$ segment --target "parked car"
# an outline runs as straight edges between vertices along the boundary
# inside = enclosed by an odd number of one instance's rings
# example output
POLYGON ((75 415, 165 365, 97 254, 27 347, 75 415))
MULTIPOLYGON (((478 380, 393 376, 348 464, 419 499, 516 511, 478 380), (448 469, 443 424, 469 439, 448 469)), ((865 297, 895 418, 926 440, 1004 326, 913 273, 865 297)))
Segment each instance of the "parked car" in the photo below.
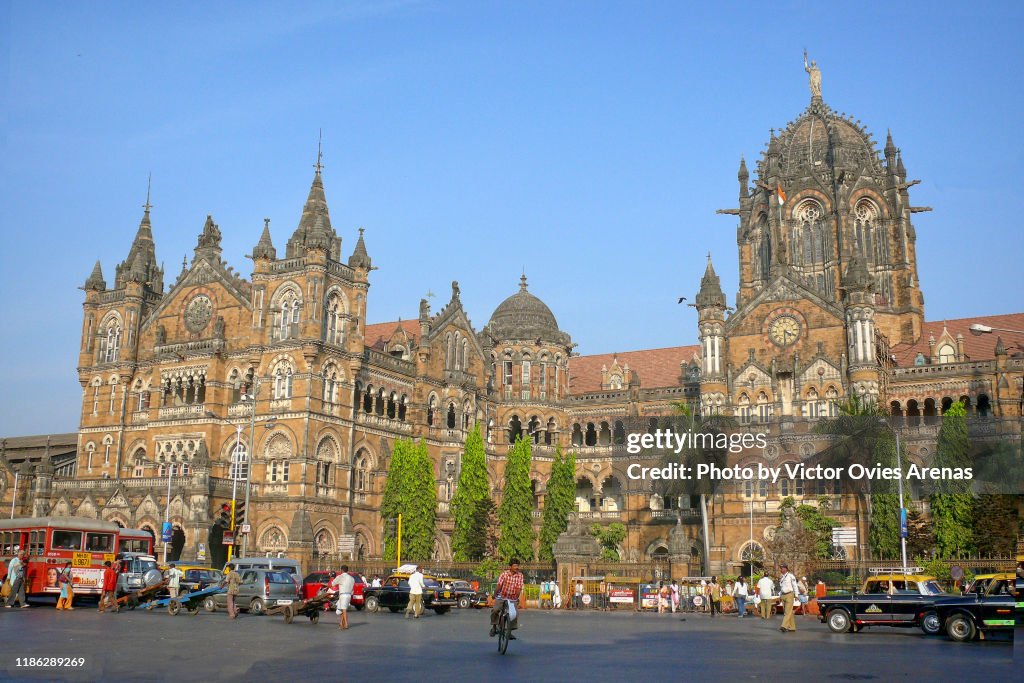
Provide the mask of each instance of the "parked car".
MULTIPOLYGON (((279 570, 257 569, 247 569, 240 572, 241 580, 235 602, 238 608, 255 615, 262 614, 267 608, 291 604, 300 597, 299 590, 290 573, 279 570)), ((204 605, 209 612, 217 608, 224 609, 227 605, 227 593, 216 593, 206 598, 204 605)))
POLYGON ((212 585, 216 585, 222 582, 223 578, 223 574, 218 570, 206 567, 183 567, 184 575, 180 582, 180 594, 198 591, 206 588, 212 585))
MULTIPOLYGON (((301 591, 302 599, 308 600, 314 597, 324 588, 328 586, 331 580, 331 574, 336 572, 322 571, 317 571, 309 574, 302 580, 301 591)), ((362 610, 364 606, 364 590, 368 586, 363 576, 354 572, 349 572, 355 581, 351 603, 357 610, 362 610)))
POLYGON ((837 595, 819 599, 820 618, 834 633, 857 632, 866 626, 921 627, 925 633, 933 635, 941 632, 942 624, 933 606, 935 600, 951 596, 943 592, 935 577, 919 575, 888 574, 868 577, 861 591, 848 596, 837 595))
MULTIPOLYGON (((388 577, 379 588, 364 588, 366 610, 370 612, 376 612, 383 608, 387 608, 393 613, 405 609, 409 602, 409 593, 408 574, 400 574, 396 573, 388 577)), ((458 603, 451 590, 446 592, 433 576, 424 575, 425 586, 423 596, 423 610, 432 610, 439 615, 446 613, 458 603)))
POLYGON ((977 589, 963 595, 937 599, 934 603, 934 610, 947 635, 953 640, 959 642, 969 641, 979 637, 984 638, 990 633, 997 631, 1013 631, 1015 624, 1016 590, 1013 573, 990 576, 986 582, 976 578, 973 588, 977 589))

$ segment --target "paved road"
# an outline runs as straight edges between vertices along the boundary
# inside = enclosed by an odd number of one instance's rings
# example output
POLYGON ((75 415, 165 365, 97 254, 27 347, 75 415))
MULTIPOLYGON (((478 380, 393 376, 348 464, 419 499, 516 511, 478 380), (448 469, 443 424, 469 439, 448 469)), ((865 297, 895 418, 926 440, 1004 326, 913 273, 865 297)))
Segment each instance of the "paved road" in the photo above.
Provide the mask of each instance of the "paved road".
POLYGON ((108 680, 136 681, 248 680, 408 680, 430 678, 452 681, 615 680, 724 680, 773 678, 786 683, 822 680, 1012 681, 1011 672, 1024 670, 1024 660, 1014 666, 1012 641, 957 644, 943 638, 926 638, 917 630, 871 629, 858 634, 833 635, 813 618, 798 619, 798 633, 785 635, 777 630, 781 621, 688 615, 686 622, 674 615, 580 612, 525 612, 520 637, 502 658, 486 633, 487 611, 456 611, 440 616, 428 612, 420 620, 406 620, 399 614, 350 614, 351 630, 339 631, 332 613, 316 626, 303 619, 287 626, 280 616, 241 617, 231 622, 223 612, 195 616, 139 611, 103 615, 85 607, 66 614, 42 608, 0 610, 0 680, 108 680), (16 667, 15 657, 86 657, 85 667, 32 671, 16 667))

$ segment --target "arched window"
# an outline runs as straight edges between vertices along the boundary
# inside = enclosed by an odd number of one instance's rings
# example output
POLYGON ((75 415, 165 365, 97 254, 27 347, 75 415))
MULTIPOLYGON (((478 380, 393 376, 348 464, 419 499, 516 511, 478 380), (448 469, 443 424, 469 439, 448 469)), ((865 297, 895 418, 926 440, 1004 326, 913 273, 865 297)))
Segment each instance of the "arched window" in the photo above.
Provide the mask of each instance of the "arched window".
POLYGON ((299 289, 293 285, 287 285, 283 291, 276 295, 277 304, 280 309, 278 316, 278 339, 287 339, 297 337, 299 333, 299 326, 302 303, 299 289))
POLYGON ((459 367, 463 370, 467 369, 468 339, 463 339, 459 351, 460 352, 459 367))
POLYGON ((110 395, 109 412, 111 415, 115 414, 116 393, 117 389, 118 381, 117 376, 112 376, 109 381, 110 391, 110 395))
POLYGON ((118 359, 122 334, 121 322, 116 314, 111 314, 101 325, 99 332, 100 336, 98 348, 98 361, 102 363, 108 363, 116 361, 118 359))
POLYGON ((447 416, 447 428, 452 429, 456 428, 456 411, 454 403, 450 402, 448 405, 447 416))
POLYGON ((571 441, 572 445, 577 446, 583 446, 583 434, 581 426, 579 423, 574 423, 572 428, 571 437, 571 441))
POLYGON ((398 420, 404 422, 406 418, 408 399, 404 393, 400 399, 398 405, 398 420))
POLYGON ((770 269, 772 256, 772 247, 770 230, 766 216, 763 213, 758 219, 758 224, 755 233, 754 273, 755 279, 766 279, 770 273, 770 269))
POLYGON ((740 396, 737 402, 738 406, 738 411, 741 423, 747 424, 751 422, 751 409, 749 396, 744 391, 740 396))
MULTIPOLYGON (((110 459, 113 442, 113 437, 108 434, 103 438, 104 452, 104 466, 108 466, 110 463, 110 459)), ((143 455, 144 457, 144 450, 143 455)))
POLYGON ((939 363, 951 363, 956 362, 956 352, 954 346, 947 344, 940 347, 938 353, 939 359, 939 363))
POLYGON ((514 444, 517 439, 521 437, 523 431, 521 422, 518 415, 512 415, 509 422, 509 443, 514 444))
POLYGON ((445 365, 446 369, 452 369, 454 364, 454 352, 453 339, 451 333, 450 333, 445 336, 446 356, 445 365))
POLYGON ((768 402, 768 398, 765 392, 761 391, 757 397, 757 408, 759 421, 766 424, 770 419, 773 413, 772 406, 768 402))
POLYGON ((357 453, 355 461, 354 480, 353 485, 355 491, 363 492, 370 490, 370 459, 368 454, 364 449, 360 449, 357 453))
POLYGON ((854 213, 854 243, 857 250, 862 257, 869 262, 873 262, 873 234, 874 228, 877 223, 878 212, 873 203, 865 199, 857 203, 854 213))
POLYGON ((333 363, 329 363, 324 367, 323 376, 323 401, 329 404, 333 404, 337 402, 338 394, 340 386, 338 369, 333 363))
POLYGON ((621 420, 617 420, 614 424, 613 435, 613 442, 620 445, 625 443, 625 434, 623 422, 621 420))
POLYGON ((807 393, 805 404, 805 413, 808 417, 815 418, 819 417, 819 410, 818 393, 814 388, 810 388, 807 393))
POLYGON ((286 362, 281 362, 274 371, 273 397, 275 400, 291 398, 293 385, 293 369, 290 363, 286 362))
POLYGON ((428 426, 434 426, 435 417, 437 405, 437 397, 434 395, 432 393, 428 400, 427 413, 427 422, 428 426))
POLYGON ((585 446, 593 446, 597 445, 597 431, 593 423, 587 423, 584 441, 585 446))
POLYGON ((91 469, 93 465, 93 458, 95 454, 96 447, 95 443, 90 441, 86 445, 87 465, 87 469, 91 469))
POLYGON ((146 454, 144 448, 139 448, 134 453, 131 460, 133 468, 132 472, 132 476, 136 478, 140 478, 145 476, 146 454))
POLYGON ((334 441, 330 438, 325 438, 319 444, 316 455, 317 460, 316 465, 316 484, 323 486, 328 486, 333 484, 334 474, 333 464, 336 460, 337 454, 337 449, 334 441))
POLYGON ((338 292, 334 291, 327 296, 325 303, 324 318, 324 339, 327 343, 341 346, 344 341, 344 333, 345 327, 344 322, 345 308, 341 297, 338 292))
POLYGON ((836 417, 839 413, 839 394, 837 389, 833 386, 829 386, 826 391, 825 397, 826 399, 829 417, 836 417))
POLYGON ((531 360, 529 355, 524 355, 522 362, 521 390, 522 400, 529 400, 531 397, 531 360))
POLYGON ((246 443, 238 439, 231 452, 229 471, 229 479, 236 481, 245 481, 248 477, 249 456, 246 443))

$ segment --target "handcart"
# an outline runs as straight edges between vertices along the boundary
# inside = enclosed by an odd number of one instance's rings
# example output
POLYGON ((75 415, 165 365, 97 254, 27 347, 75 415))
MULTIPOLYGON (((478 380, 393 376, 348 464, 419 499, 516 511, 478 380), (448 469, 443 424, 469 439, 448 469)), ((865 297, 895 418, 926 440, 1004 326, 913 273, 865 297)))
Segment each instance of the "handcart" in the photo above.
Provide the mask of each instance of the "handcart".
POLYGON ((151 599, 162 590, 167 588, 167 581, 162 581, 158 583, 126 594, 116 599, 114 610, 119 612, 122 606, 126 607, 132 611, 143 602, 143 598, 147 598, 151 599))
POLYGON ((331 604, 336 595, 329 591, 322 590, 315 596, 307 600, 298 600, 293 603, 267 610, 267 614, 282 612, 286 623, 290 625, 296 616, 306 616, 313 625, 317 624, 321 613, 331 604))
POLYGON ((224 588, 216 584, 200 590, 180 595, 176 598, 169 597, 151 601, 142 606, 147 610, 152 610, 158 607, 166 607, 169 614, 175 617, 184 607, 192 617, 197 615, 208 597, 218 593, 224 592, 224 588))

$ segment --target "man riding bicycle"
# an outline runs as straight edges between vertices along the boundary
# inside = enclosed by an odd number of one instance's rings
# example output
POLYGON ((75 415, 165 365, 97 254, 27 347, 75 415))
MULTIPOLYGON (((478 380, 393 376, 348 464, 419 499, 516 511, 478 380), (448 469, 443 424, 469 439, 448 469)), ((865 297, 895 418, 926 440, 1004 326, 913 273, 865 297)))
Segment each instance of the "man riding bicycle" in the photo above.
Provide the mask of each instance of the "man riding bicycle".
MULTIPOLYGON (((491 612, 490 619, 491 625, 489 635, 493 638, 497 632, 497 625, 499 614, 502 608, 503 602, 507 601, 515 603, 519 600, 524 584, 524 577, 519 568, 519 559, 510 559, 509 568, 500 575, 498 579, 495 594, 494 605, 491 612)), ((518 627, 518 610, 516 618, 511 620, 511 628, 514 632, 518 627)), ((509 639, 516 639, 514 633, 509 639)))

